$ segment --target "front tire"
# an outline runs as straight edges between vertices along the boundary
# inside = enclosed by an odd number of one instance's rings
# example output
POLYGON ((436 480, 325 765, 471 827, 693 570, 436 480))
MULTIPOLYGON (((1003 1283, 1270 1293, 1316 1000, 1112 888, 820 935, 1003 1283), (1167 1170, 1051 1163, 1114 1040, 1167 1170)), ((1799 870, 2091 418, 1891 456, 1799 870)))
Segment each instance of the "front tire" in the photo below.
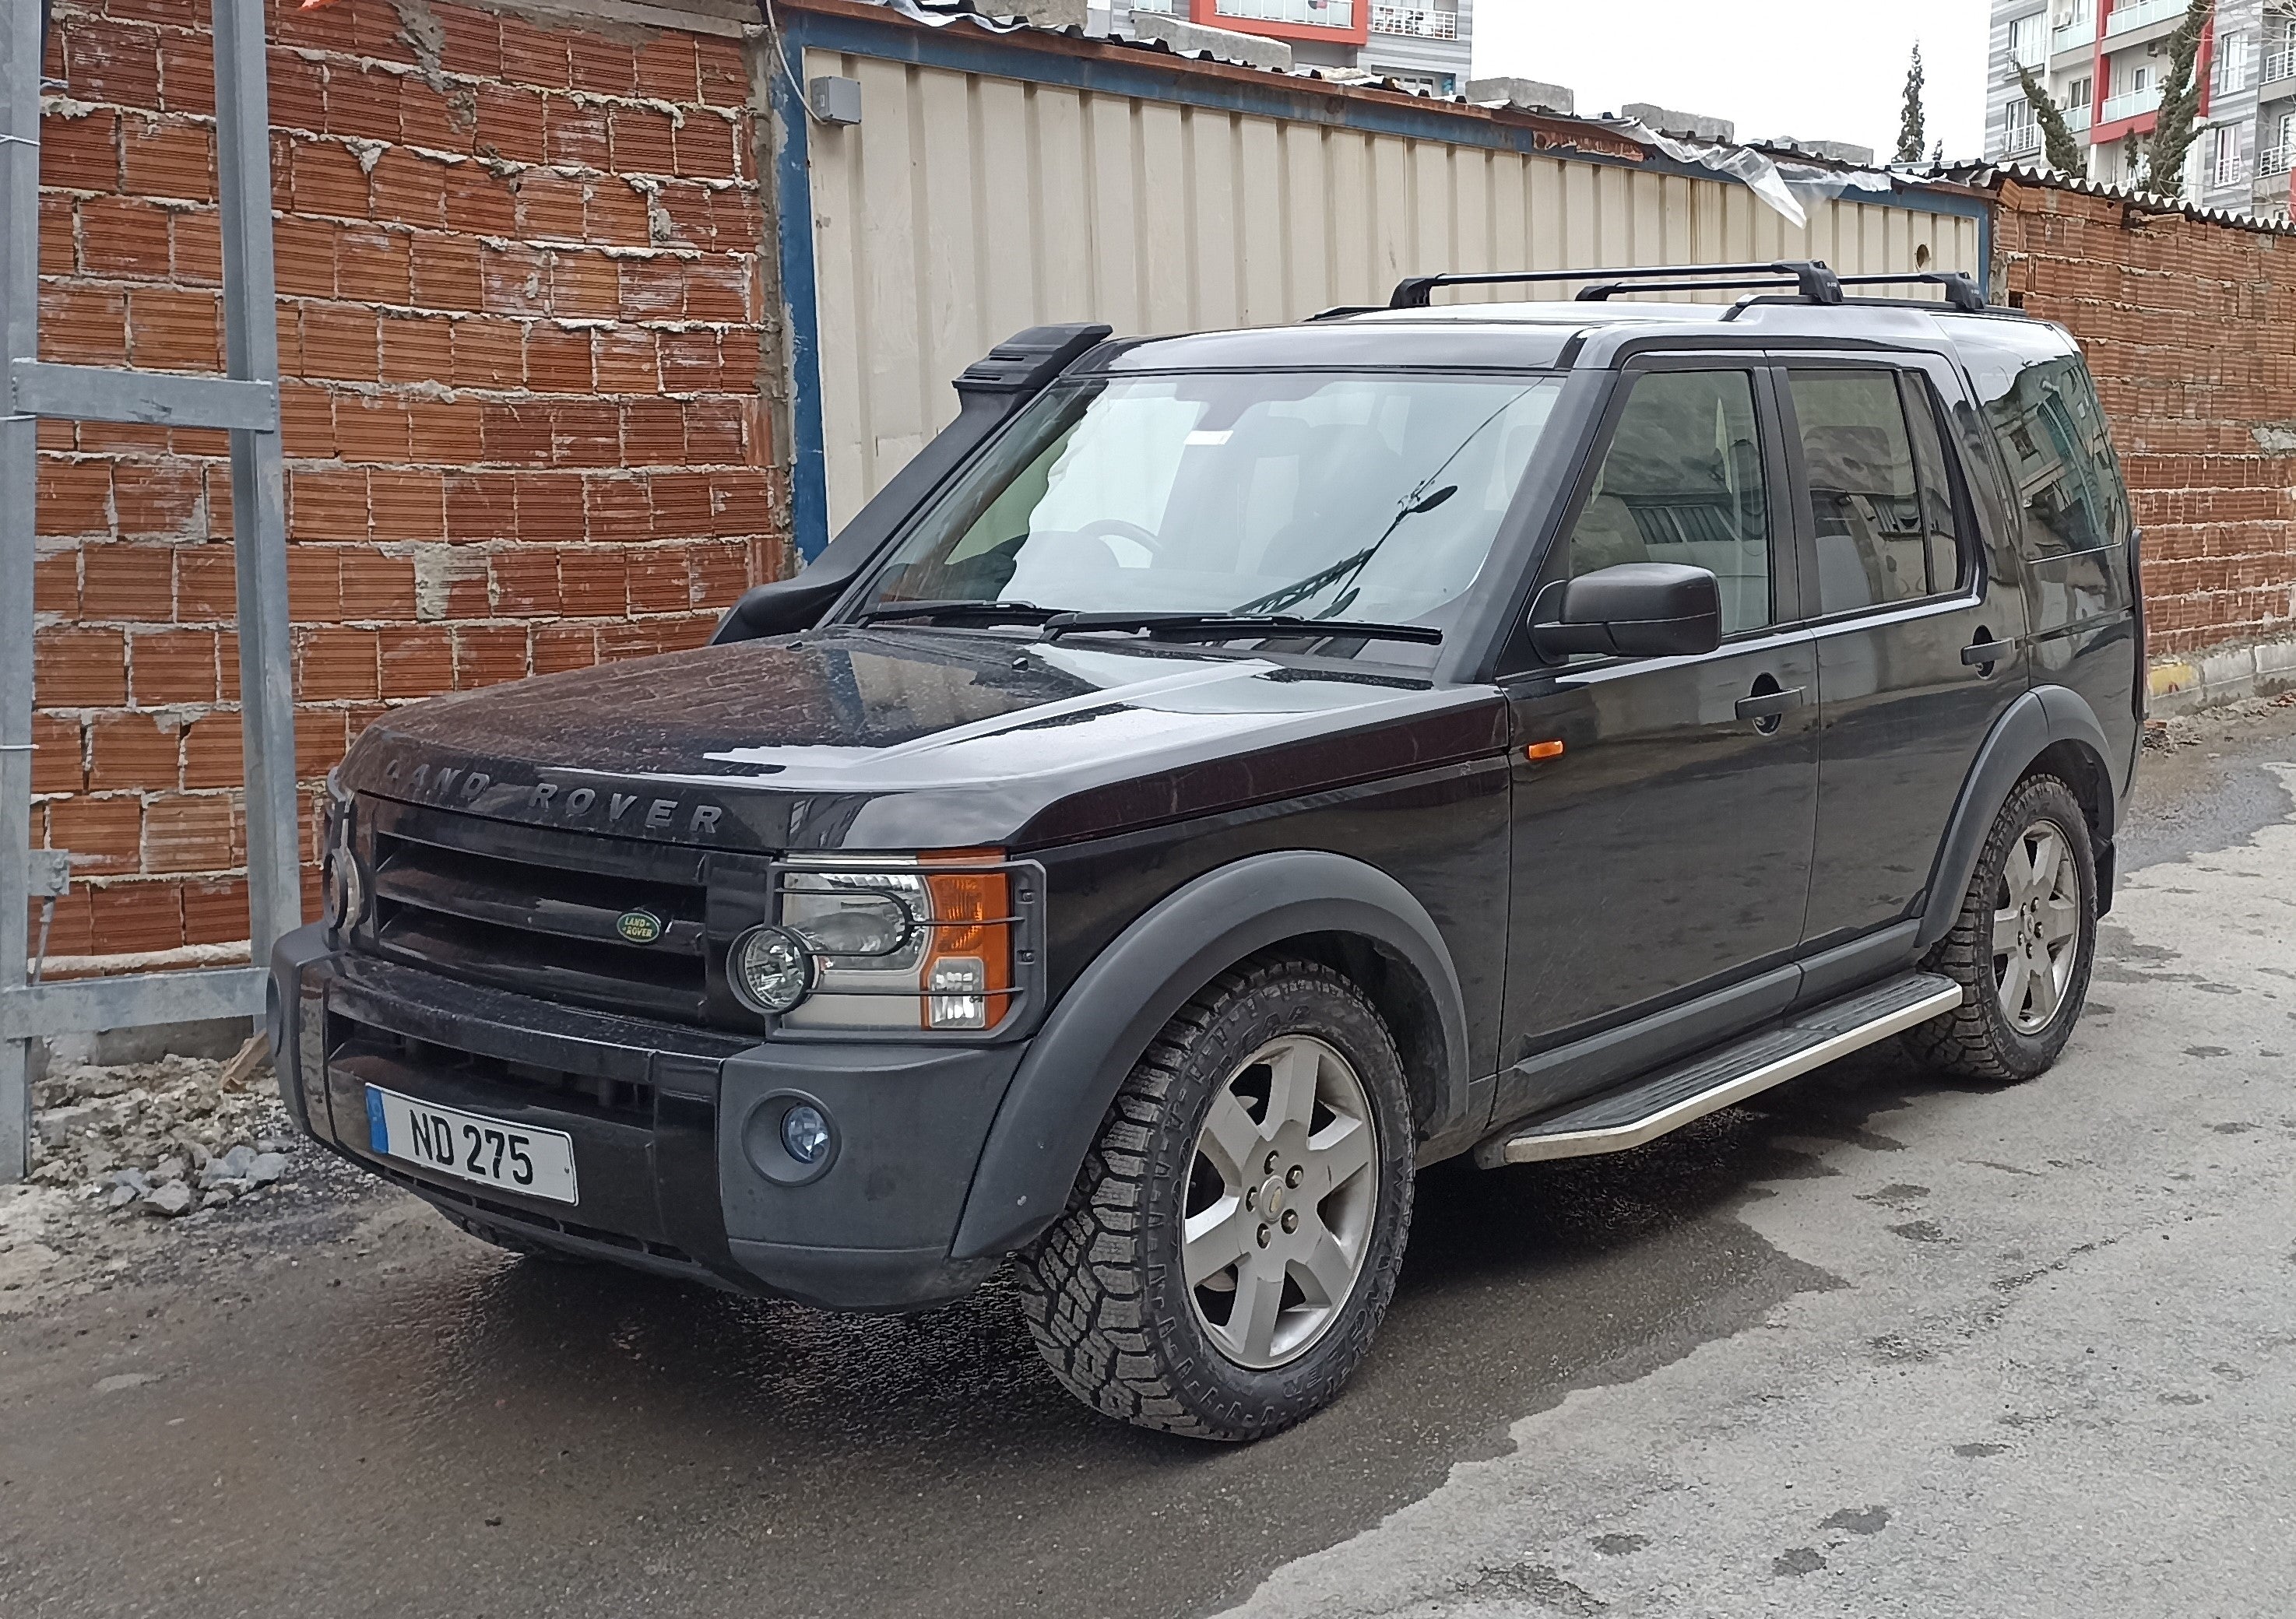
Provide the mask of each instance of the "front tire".
POLYGON ((1952 928, 1923 964, 1964 985, 1962 1005, 1907 1032, 1904 1042, 1917 1059, 1948 1074, 1998 1083, 2022 1082, 2047 1069, 2062 1051, 2082 1010, 2095 953, 2097 880, 2094 847, 2086 815, 2068 785, 2053 776, 2032 776, 2021 782, 1997 816, 1952 928))
POLYGON ((1141 1426, 1212 1440, 1249 1441, 1289 1427, 1329 1403, 1363 1358, 1390 1296, 1408 1231, 1413 1192, 1413 1134, 1405 1077, 1390 1031, 1355 985, 1320 963, 1281 958, 1254 961, 1224 975, 1176 1014, 1127 1079, 1082 1172, 1068 1211, 1019 1262, 1024 1312, 1038 1347, 1062 1383, 1088 1405, 1141 1426))

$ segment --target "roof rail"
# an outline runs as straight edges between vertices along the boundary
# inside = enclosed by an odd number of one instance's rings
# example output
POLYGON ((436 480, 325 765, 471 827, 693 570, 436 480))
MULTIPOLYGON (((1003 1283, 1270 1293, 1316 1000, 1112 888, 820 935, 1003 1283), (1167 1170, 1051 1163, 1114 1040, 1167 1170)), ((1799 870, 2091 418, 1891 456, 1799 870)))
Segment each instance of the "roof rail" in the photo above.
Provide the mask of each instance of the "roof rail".
POLYGON ((1821 261, 1784 260, 1757 264, 1695 265, 1513 273, 1457 273, 1407 277, 1396 285, 1388 307, 1395 309, 1431 307, 1433 292, 1438 287, 1577 282, 1588 283, 1575 296, 1581 300, 1600 301, 1625 291, 1756 290, 1792 290, 1811 302, 1828 306, 1843 302, 1842 280, 1821 261))
POLYGON ((1930 284, 1944 289, 1944 302, 1957 312, 1983 314, 1989 307, 1975 279, 1964 271, 1840 274, 1820 261, 1784 260, 1764 264, 1699 265, 1517 273, 1459 273, 1409 277, 1397 284, 1388 307, 1396 309, 1430 307, 1438 287, 1576 282, 1586 283, 1574 297, 1582 301, 1603 301, 1620 293, 1729 290, 1790 293, 1808 303, 1829 306, 1843 305, 1845 287, 1930 284))

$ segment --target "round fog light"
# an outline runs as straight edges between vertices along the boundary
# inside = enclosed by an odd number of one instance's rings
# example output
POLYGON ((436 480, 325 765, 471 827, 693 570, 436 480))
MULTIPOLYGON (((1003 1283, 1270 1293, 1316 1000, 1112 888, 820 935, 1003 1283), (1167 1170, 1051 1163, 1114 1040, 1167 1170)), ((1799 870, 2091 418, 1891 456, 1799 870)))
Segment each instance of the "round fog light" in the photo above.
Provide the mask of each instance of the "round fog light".
POLYGON ((781 1136, 783 1147, 794 1160, 809 1166, 819 1163, 830 1149, 832 1139, 829 1124, 822 1112, 812 1105, 800 1103, 791 1108, 782 1117, 781 1136))
POLYGON ((769 925, 751 929, 735 941, 727 959, 728 979, 738 995, 756 1009, 775 1015, 788 1012, 804 1000, 813 987, 814 959, 802 942, 786 930, 769 925))

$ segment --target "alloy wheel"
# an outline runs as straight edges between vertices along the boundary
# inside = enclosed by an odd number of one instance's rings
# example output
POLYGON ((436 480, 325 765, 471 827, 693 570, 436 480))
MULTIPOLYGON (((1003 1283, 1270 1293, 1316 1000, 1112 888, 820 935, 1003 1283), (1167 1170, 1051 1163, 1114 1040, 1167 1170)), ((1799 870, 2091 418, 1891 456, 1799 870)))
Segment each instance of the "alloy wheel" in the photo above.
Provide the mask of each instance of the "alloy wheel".
POLYGON ((2059 1010, 2078 964, 2080 934, 2080 873, 2064 833, 2053 820, 2039 820, 2028 826, 2008 850, 1996 901, 1991 935, 1997 990, 2003 1012, 2018 1033, 2032 1035, 2047 1026, 2059 1010))
POLYGON ((1256 1050, 1218 1089, 1199 1132, 1190 1168, 1182 1242, 1183 1270, 1196 1321, 1222 1355, 1241 1366, 1263 1370, 1284 1365, 1304 1354, 1340 1318, 1364 1268, 1377 1214, 1379 1149, 1374 1110, 1365 1086, 1349 1060, 1332 1046, 1311 1036, 1291 1034, 1256 1050))

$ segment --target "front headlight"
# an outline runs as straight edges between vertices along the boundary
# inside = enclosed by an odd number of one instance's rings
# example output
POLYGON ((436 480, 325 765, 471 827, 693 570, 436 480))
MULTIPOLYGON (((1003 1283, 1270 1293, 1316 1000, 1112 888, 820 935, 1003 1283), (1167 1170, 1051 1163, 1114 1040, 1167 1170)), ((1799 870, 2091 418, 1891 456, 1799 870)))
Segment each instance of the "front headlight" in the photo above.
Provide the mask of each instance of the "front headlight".
MULTIPOLYGON (((1017 943, 1012 876, 998 850, 982 850, 850 861, 792 862, 776 871, 778 929, 800 944, 814 965, 809 989, 780 1017, 790 1027, 987 1030, 1002 1021, 1013 1002, 1017 943)), ((739 986, 742 979, 729 958, 729 977, 739 986)))

